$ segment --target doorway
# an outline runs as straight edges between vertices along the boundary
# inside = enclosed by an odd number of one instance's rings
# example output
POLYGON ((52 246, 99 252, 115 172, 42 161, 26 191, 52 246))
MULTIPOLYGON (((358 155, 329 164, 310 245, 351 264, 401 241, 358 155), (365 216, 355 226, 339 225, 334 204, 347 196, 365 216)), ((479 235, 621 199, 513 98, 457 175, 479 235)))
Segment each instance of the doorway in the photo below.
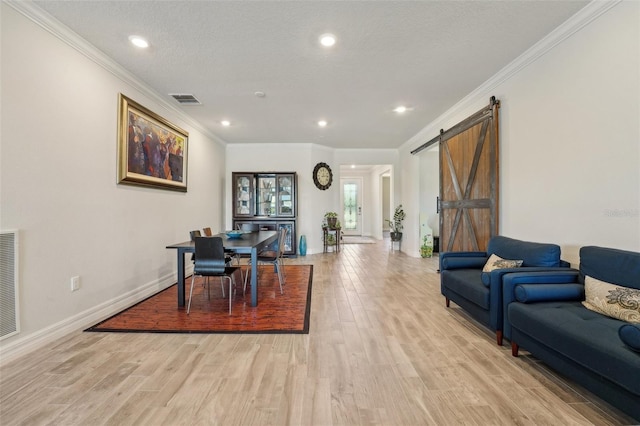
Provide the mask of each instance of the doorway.
POLYGON ((393 166, 389 164, 377 164, 373 165, 353 164, 348 165, 342 164, 340 168, 340 188, 339 203, 337 208, 344 235, 368 237, 378 240, 382 240, 384 235, 385 218, 388 218, 392 200, 393 174, 393 166))
POLYGON ((353 235, 362 236, 362 212, 363 198, 362 194, 363 178, 346 178, 341 180, 341 192, 342 204, 341 202, 342 231, 344 235, 353 235))

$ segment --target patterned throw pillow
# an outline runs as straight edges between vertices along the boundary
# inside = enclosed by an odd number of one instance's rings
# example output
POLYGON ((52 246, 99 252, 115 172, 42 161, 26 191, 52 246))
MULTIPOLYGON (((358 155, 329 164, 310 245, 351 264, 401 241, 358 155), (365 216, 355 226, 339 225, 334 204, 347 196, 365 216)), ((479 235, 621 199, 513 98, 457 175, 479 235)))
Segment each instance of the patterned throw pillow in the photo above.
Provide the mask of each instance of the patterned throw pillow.
POLYGON ((640 323, 640 289, 630 288, 613 284, 598 280, 589 276, 585 276, 585 301, 582 303, 586 308, 604 315, 632 323, 640 323))
POLYGON ((496 269, 516 268, 521 266, 524 260, 511 260, 503 259, 496 255, 492 254, 486 263, 484 267, 482 272, 490 272, 496 269))

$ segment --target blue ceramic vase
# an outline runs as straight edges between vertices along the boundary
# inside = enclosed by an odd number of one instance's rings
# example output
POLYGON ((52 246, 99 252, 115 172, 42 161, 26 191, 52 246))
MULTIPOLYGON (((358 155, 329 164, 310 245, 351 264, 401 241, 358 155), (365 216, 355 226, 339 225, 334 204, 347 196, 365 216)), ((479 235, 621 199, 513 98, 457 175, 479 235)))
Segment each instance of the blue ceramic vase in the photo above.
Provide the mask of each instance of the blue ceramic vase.
POLYGON ((306 256, 307 248, 307 243, 305 234, 300 236, 299 251, 301 256, 306 256))

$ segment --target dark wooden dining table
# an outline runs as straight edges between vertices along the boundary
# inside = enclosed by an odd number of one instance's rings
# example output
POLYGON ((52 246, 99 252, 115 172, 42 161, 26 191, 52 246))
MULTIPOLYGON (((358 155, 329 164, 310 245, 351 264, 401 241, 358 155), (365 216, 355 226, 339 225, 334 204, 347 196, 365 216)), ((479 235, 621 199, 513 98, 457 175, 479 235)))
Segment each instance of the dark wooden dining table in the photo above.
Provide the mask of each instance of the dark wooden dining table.
MULTIPOLYGON (((212 237, 222 237, 224 248, 233 251, 238 254, 250 254, 251 269, 251 306, 254 307, 258 305, 257 261, 258 253, 273 244, 278 239, 278 233, 275 231, 259 231, 245 233, 239 238, 228 238, 223 232, 212 237)), ((185 253, 195 253, 195 244, 192 240, 174 244, 165 247, 168 249, 177 249, 177 275, 178 307, 185 307, 185 253)))

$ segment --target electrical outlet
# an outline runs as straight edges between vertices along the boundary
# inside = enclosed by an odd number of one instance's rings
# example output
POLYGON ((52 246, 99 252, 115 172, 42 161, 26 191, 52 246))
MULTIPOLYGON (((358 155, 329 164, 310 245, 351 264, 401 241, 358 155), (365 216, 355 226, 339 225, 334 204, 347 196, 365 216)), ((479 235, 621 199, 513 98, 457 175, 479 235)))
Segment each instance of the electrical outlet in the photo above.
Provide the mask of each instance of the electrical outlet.
POLYGON ((71 292, 76 291, 80 289, 80 278, 79 276, 75 276, 71 278, 71 292))

